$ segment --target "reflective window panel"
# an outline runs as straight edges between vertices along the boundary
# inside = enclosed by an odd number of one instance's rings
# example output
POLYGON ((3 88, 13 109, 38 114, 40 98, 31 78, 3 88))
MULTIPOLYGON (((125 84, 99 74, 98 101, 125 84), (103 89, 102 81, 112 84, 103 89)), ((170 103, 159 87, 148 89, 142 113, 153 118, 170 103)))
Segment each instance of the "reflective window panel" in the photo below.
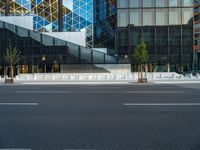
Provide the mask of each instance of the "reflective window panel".
POLYGON ((118 0, 118 8, 127 8, 128 6, 128 4, 129 0, 118 0))
POLYGON ((179 8, 169 8, 169 24, 172 25, 176 25, 181 24, 181 9, 179 8))
POLYGON ((143 7, 154 7, 154 0, 143 0, 143 7))
POLYGON ((142 16, 141 18, 142 14, 142 13, 141 9, 131 9, 130 12, 130 24, 136 26, 141 26, 142 24, 142 19, 141 21, 142 16))
POLYGON ((137 8, 141 7, 142 1, 140 0, 130 0, 130 2, 129 7, 132 8, 137 8))
POLYGON ((166 0, 156 0, 156 7, 168 7, 168 1, 166 0))
POLYGON ((150 26, 155 25, 155 13, 154 9, 143 9, 143 25, 146 26, 150 26))
POLYGON ((129 19, 128 18, 129 14, 128 16, 128 10, 126 10, 120 9, 122 10, 118 10, 118 26, 120 27, 124 27, 128 26, 129 19))
POLYGON ((156 25, 163 25, 161 26, 165 25, 168 25, 168 9, 156 9, 156 25))
POLYGON ((181 0, 169 0, 169 7, 180 7, 181 5, 181 0))

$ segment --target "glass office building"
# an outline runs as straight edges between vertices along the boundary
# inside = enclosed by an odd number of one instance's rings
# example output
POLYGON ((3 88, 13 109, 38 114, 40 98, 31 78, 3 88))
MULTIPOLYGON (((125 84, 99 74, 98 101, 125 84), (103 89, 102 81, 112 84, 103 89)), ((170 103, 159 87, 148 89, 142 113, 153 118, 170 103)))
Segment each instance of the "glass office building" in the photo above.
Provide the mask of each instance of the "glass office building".
POLYGON ((93 0, 94 4, 94 26, 94 47, 106 47, 110 49, 114 49, 115 47, 115 31, 117 23, 117 9, 116 11, 117 0, 93 0))
MULTIPOLYGON (((38 62, 41 56, 43 55, 51 57, 49 64, 55 61, 53 57, 55 54, 58 58, 62 57, 60 63, 80 64, 83 63, 94 63, 98 58, 96 54, 93 58, 93 51, 90 51, 89 48, 107 48, 107 54, 99 55, 103 63, 110 62, 106 59, 108 53, 111 56, 117 57, 117 63, 132 63, 134 68, 136 62, 132 56, 135 48, 141 36, 145 40, 150 55, 149 64, 152 72, 152 66, 157 67, 157 71, 166 71, 170 63, 171 71, 175 71, 179 68, 183 67, 187 70, 198 68, 199 66, 200 37, 199 0, 0 0, 0 16, 33 16, 33 30, 38 33, 51 32, 74 32, 85 31, 86 47, 85 53, 77 44, 74 49, 76 58, 70 56, 72 54, 61 52, 61 57, 55 47, 57 39, 46 36, 42 34, 37 36, 28 33, 27 38, 23 37, 24 41, 29 40, 29 45, 22 47, 15 42, 13 44, 22 50, 26 48, 25 53, 28 57, 24 57, 24 59, 31 60, 27 58, 34 54, 34 62, 38 62), (50 42, 52 47, 52 51, 43 42, 47 42, 46 39, 51 39, 50 42), (82 58, 91 58, 91 59, 83 62, 82 58), (71 60, 68 56, 72 58, 71 60)), ((7 40, 7 26, 4 24, 1 29, 2 33, 1 39, 7 40)), ((21 41, 21 37, 16 35, 16 39, 13 41, 21 41)), ((3 49, 8 46, 8 41, 3 43, 3 49)), ((69 48, 66 43, 65 51, 69 48)), ((15 34, 19 34, 16 30, 15 34)))
POLYGON ((33 22, 34 30, 42 32, 67 32, 71 31, 75 32, 85 29, 87 34, 87 47, 105 47, 110 46, 108 47, 114 48, 114 40, 116 21, 116 0, 0 0, 0 14, 2 15, 6 14, 7 15, 34 15, 33 22))
POLYGON ((7 47, 11 44, 12 47, 17 47, 22 53, 22 58, 20 64, 22 67, 23 72, 33 72, 33 70, 38 70, 35 72, 42 72, 41 69, 47 66, 47 71, 50 72, 57 66, 66 64, 116 64, 116 58, 107 54, 90 49, 93 47, 105 47, 109 43, 113 49, 114 47, 114 37, 115 33, 114 30, 116 22, 116 1, 112 0, 37 0, 0 0, 0 16, 33 16, 33 31, 22 27, 16 26, 6 22, 0 21, 0 51, 1 55, 0 60, 0 72, 2 72, 2 67, 5 63, 3 57, 3 53, 7 47), (45 32, 78 32, 85 29, 86 35, 86 47, 43 34, 45 32))
MULTIPOLYGON (((171 70, 175 70, 177 67, 182 66, 187 69, 191 68, 192 57, 193 47, 193 0, 118 0, 117 9, 117 27, 116 46, 119 54, 123 59, 125 54, 129 56, 128 60, 135 64, 135 60, 131 57, 138 42, 138 41, 142 36, 145 41, 150 55, 149 63, 158 65, 165 69, 165 64, 171 64, 171 70)), ((159 71, 165 71, 164 69, 159 71)))
POLYGON ((194 3, 194 48, 193 46, 194 50, 194 54, 193 57, 194 67, 197 71, 198 70, 200 69, 200 0, 195 0, 194 3))

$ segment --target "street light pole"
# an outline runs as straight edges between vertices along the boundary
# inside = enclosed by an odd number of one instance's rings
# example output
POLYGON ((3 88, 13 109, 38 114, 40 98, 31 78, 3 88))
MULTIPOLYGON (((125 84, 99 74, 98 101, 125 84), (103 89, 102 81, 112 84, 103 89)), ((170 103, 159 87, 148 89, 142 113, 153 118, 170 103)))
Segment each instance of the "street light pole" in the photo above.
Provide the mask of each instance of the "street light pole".
POLYGON ((42 60, 45 64, 44 65, 44 73, 46 73, 46 59, 44 55, 42 58, 42 60))

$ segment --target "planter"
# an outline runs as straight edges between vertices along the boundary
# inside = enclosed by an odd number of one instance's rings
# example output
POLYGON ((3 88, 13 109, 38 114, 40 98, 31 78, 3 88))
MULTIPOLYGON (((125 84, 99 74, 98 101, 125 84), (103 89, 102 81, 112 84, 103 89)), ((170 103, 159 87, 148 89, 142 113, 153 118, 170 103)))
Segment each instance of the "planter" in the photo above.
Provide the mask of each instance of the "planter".
POLYGON ((147 78, 138 78, 138 83, 147 83, 147 78))
POLYGON ((13 84, 14 83, 14 79, 5 79, 5 84, 13 84))

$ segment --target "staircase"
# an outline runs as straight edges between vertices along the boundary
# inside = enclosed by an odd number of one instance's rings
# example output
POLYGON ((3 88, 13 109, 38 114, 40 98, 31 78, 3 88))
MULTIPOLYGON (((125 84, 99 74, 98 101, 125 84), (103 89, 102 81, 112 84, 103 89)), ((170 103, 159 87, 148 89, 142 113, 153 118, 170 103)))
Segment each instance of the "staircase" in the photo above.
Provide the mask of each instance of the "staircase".
MULTIPOLYGON (((4 30, 9 31, 14 35, 18 37, 22 41, 27 39, 28 38, 36 43, 42 47, 48 47, 49 49, 54 48, 58 48, 64 47, 71 58, 66 61, 62 62, 62 61, 59 63, 70 64, 116 64, 117 60, 115 56, 110 55, 88 48, 67 41, 61 40, 57 38, 46 35, 42 33, 31 30, 25 28, 1 21, 0 20, 0 35, 3 36, 1 33, 4 30), (74 59, 73 60, 73 61, 70 60, 74 59)), ((14 47, 18 47, 17 43, 16 45, 11 45, 14 47)), ((37 57, 41 57, 41 56, 42 51, 39 56, 37 57)), ((30 48, 30 45, 26 45, 29 46, 30 48)), ((5 49, 1 50, 4 51, 4 50, 5 49)), ((8 46, 3 46, 6 47, 8 46)), ((54 55, 53 53, 52 56, 54 55)), ((60 54, 55 54, 58 55, 60 54)))

